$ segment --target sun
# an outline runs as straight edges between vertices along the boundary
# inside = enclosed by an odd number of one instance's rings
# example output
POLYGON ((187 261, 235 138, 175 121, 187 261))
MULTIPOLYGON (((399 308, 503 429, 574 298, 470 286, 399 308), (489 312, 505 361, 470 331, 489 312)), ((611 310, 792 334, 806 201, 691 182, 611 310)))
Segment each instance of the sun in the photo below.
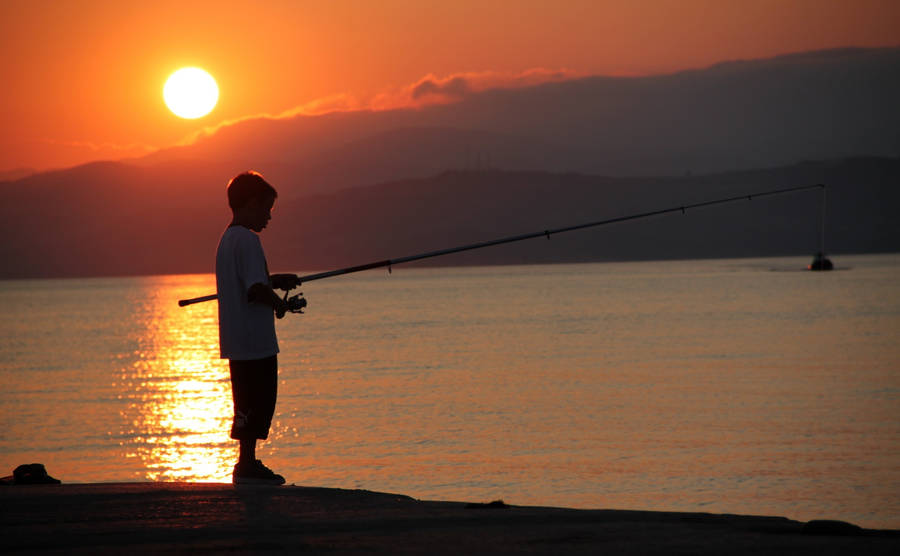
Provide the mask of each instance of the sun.
POLYGON ((202 117, 212 111, 218 101, 219 91, 216 82, 210 74, 202 69, 195 67, 185 67, 176 71, 169 76, 163 88, 163 97, 166 105, 177 116, 187 119, 194 119, 202 117))

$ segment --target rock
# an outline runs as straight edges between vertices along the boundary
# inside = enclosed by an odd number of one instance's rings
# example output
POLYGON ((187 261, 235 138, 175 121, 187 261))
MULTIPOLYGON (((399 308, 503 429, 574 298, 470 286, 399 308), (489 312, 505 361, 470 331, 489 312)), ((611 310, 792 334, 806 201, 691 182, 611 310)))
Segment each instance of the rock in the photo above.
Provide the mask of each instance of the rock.
POLYGON ((43 464, 36 463, 19 465, 13 472, 13 484, 17 485, 36 484, 60 484, 62 481, 49 476, 43 464))

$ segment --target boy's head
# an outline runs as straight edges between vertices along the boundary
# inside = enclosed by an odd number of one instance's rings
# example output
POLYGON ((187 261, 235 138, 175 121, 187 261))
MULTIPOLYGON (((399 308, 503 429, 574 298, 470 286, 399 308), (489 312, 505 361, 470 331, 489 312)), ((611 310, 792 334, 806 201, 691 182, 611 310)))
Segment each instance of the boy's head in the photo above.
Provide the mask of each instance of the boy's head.
POLYGON ((229 205, 233 210, 243 207, 254 199, 270 196, 274 199, 277 197, 277 192, 258 172, 252 171, 247 171, 236 176, 227 184, 227 193, 229 205))
POLYGON ((271 218, 270 212, 278 193, 258 172, 249 171, 239 174, 228 183, 227 190, 228 201, 234 215, 234 223, 243 225, 257 232, 261 231, 271 218))

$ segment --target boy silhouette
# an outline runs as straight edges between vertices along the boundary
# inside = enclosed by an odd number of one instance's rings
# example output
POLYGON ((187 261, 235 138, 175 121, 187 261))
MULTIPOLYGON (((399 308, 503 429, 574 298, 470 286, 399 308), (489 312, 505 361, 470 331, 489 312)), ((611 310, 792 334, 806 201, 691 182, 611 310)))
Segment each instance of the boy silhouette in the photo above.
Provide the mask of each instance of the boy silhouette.
POLYGON ((293 274, 269 274, 266 260, 258 234, 269 222, 277 191, 257 172, 245 172, 234 177, 227 186, 227 198, 234 217, 220 238, 216 256, 216 275, 220 347, 220 357, 229 361, 234 407, 234 416, 230 436, 239 441, 239 458, 233 472, 233 484, 284 484, 285 479, 265 466, 256 457, 256 440, 267 438, 275 408, 277 393, 277 355, 279 351, 273 317, 281 318, 291 307, 274 292, 273 288, 287 291, 299 285, 298 276, 293 274))

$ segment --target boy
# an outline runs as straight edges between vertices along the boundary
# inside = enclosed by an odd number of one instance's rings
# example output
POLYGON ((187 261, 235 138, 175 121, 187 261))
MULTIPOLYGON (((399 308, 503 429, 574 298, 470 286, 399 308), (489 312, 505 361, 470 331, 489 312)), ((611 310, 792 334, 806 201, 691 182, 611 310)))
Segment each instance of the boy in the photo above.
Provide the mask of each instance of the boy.
POLYGON ((291 274, 269 275, 266 260, 258 235, 269 222, 277 191, 256 172, 245 172, 232 179, 227 186, 227 198, 234 217, 219 241, 216 257, 216 274, 221 358, 229 360, 234 407, 234 418, 230 436, 240 442, 239 458, 233 472, 233 484, 283 484, 285 479, 264 466, 255 453, 257 440, 267 438, 275 407, 277 392, 277 354, 279 350, 274 325, 274 314, 281 318, 290 307, 274 292, 273 287, 287 291, 299 285, 298 276, 291 274))

